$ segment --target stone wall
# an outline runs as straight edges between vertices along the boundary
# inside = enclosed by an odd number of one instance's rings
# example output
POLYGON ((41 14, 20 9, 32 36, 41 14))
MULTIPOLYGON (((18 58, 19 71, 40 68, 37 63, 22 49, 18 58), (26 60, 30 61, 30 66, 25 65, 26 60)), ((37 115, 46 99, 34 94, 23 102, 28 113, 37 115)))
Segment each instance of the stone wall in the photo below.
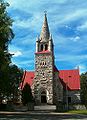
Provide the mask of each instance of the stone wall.
POLYGON ((69 110, 86 110, 86 109, 85 105, 76 104, 78 105, 73 104, 75 105, 69 105, 69 110))
POLYGON ((62 102, 63 102, 63 87, 60 81, 58 74, 58 72, 54 72, 54 78, 53 82, 54 80, 53 84, 53 88, 54 94, 53 99, 54 97, 54 102, 56 105, 59 101, 62 102))
POLYGON ((75 103, 80 103, 81 102, 80 99, 80 91, 78 90, 79 91, 75 90, 73 91, 68 91, 68 97, 71 97, 71 103, 75 104, 73 103, 77 104, 75 103))
POLYGON ((44 54, 36 54, 35 57, 35 73, 34 84, 33 82, 34 86, 33 89, 35 98, 37 102, 38 101, 40 104, 41 102, 41 93, 43 89, 46 93, 46 95, 47 103, 52 104, 53 102, 53 60, 52 53, 46 53, 44 54))

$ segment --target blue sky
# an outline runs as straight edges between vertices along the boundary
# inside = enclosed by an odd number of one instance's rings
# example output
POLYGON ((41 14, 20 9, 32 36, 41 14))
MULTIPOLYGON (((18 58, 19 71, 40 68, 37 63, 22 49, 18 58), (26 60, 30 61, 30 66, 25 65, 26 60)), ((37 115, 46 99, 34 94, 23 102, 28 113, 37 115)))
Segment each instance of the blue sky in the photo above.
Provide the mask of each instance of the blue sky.
POLYGON ((80 69, 80 73, 85 72, 87 71, 87 0, 5 0, 10 3, 10 7, 8 8, 8 12, 12 19, 14 20, 13 27, 12 27, 15 34, 15 38, 14 38, 9 46, 9 49, 10 53, 14 53, 14 55, 12 58, 13 65, 14 64, 18 65, 18 67, 28 70, 34 70, 34 61, 35 45, 36 39, 40 34, 43 22, 44 17, 44 13, 45 9, 47 11, 47 15, 50 32, 52 34, 55 48, 55 63, 58 69, 74 69, 78 67, 78 65, 80 69))

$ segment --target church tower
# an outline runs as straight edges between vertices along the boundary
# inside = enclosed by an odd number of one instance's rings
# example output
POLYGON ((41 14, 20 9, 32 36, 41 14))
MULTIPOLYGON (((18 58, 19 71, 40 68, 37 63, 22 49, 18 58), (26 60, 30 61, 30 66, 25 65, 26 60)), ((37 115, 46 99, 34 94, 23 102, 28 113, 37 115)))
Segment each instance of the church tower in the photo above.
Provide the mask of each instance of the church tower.
POLYGON ((53 73, 54 63, 54 57, 53 42, 52 37, 49 31, 49 25, 48 27, 47 16, 45 12, 44 19, 44 20, 40 36, 41 37, 37 38, 36 43, 35 61, 35 76, 33 86, 33 91, 36 102, 37 103, 44 103, 53 104, 53 78, 54 74, 53 76, 54 71, 53 73))

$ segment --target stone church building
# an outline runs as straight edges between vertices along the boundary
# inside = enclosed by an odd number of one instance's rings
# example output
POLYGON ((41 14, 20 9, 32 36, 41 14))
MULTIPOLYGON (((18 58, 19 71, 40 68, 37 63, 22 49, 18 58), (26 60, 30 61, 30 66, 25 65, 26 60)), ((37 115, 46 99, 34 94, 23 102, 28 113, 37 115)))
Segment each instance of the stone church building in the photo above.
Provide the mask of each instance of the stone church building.
POLYGON ((41 32, 39 38, 37 38, 36 43, 35 61, 35 71, 25 71, 24 74, 23 80, 23 84, 22 89, 26 83, 30 84, 30 85, 32 89, 32 93, 35 99, 36 104, 46 103, 47 104, 56 104, 59 102, 67 104, 68 103, 74 103, 72 104, 80 103, 80 80, 79 69, 67 70, 58 70, 55 64, 55 62, 54 57, 55 59, 54 52, 54 48, 53 39, 50 33, 46 14, 44 16, 44 20, 41 32))

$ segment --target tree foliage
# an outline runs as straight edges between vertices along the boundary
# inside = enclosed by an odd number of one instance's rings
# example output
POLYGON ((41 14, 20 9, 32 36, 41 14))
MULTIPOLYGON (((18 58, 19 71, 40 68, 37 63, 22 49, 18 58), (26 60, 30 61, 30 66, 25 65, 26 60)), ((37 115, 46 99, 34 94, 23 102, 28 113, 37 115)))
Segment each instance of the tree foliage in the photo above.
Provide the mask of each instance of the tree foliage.
POLYGON ((27 83, 26 83, 22 91, 22 101, 25 106, 27 103, 34 101, 33 100, 33 98, 30 85, 27 83))
POLYGON ((23 70, 18 68, 16 65, 10 65, 9 68, 9 84, 8 91, 10 92, 7 92, 14 95, 12 96, 16 96, 18 92, 18 89, 22 79, 23 74, 23 70))
POLYGON ((0 93, 6 93, 7 91, 7 87, 8 89, 7 85, 10 83, 8 83, 9 79, 9 75, 8 73, 9 69, 9 65, 11 62, 11 55, 8 51, 8 46, 11 41, 12 40, 14 36, 13 32, 11 28, 13 20, 10 18, 6 10, 6 8, 10 5, 7 3, 3 1, 5 0, 0 0, 0 93))
POLYGON ((3 96, 17 93, 18 87, 22 78, 23 72, 23 70, 19 69, 16 65, 12 65, 11 63, 11 59, 12 55, 8 52, 8 46, 13 38, 14 38, 14 34, 12 28, 11 29, 13 21, 8 14, 7 10, 6 10, 9 5, 8 3, 4 2, 4 0, 0 0, 0 95, 4 95, 3 96))
POLYGON ((6 10, 6 7, 10 5, 9 4, 4 2, 5 1, 0 1, 0 46, 1 50, 3 50, 4 51, 8 49, 8 43, 12 40, 14 36, 13 32, 11 28, 13 20, 10 18, 6 10))
POLYGON ((80 79, 81 77, 81 99, 82 103, 86 105, 87 108, 87 71, 86 73, 82 73, 80 79))

